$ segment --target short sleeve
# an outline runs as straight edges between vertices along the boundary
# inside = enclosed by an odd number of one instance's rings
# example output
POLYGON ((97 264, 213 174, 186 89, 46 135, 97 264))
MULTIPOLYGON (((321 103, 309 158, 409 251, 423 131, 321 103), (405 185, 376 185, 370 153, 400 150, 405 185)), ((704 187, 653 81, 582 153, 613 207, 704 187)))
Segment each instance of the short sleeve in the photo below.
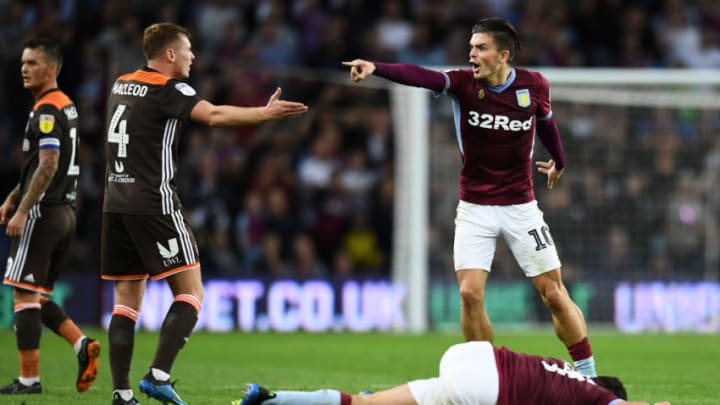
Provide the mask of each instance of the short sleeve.
POLYGON ((38 149, 49 149, 60 150, 62 134, 63 130, 61 113, 56 107, 51 104, 42 104, 34 112, 36 119, 30 124, 36 127, 32 131, 37 134, 38 149))
POLYGON ((169 116, 178 118, 183 121, 188 120, 190 113, 197 103, 203 99, 197 94, 194 88, 188 84, 184 82, 176 80, 171 80, 165 85, 163 97, 163 102, 161 106, 162 111, 169 116))

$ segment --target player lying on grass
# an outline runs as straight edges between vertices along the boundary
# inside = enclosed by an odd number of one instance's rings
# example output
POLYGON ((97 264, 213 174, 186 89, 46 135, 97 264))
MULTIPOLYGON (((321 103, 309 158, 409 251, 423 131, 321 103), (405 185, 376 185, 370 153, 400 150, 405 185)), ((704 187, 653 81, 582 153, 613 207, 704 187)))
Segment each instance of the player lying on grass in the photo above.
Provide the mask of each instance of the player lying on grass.
MULTIPOLYGON (((256 384, 247 384, 243 399, 233 401, 233 405, 431 405, 439 404, 466 405, 621 405, 649 405, 645 402, 627 401, 626 389, 617 377, 590 377, 584 376, 563 360, 517 353, 505 348, 497 348, 488 342, 472 341, 451 346, 445 353, 440 361, 438 377, 413 381, 387 390, 367 395, 353 395, 330 389, 325 389, 311 392, 295 391, 270 391, 256 384)), ((659 402, 654 405, 670 405, 670 402, 659 402)))

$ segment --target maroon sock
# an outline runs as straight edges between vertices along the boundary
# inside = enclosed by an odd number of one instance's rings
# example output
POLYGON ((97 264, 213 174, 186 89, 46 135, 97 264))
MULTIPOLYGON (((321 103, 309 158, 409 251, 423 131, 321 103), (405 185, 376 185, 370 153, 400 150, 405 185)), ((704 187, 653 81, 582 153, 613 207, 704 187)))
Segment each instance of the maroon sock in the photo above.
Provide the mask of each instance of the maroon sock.
POLYGON ((573 361, 576 361, 586 359, 592 356, 592 351, 591 346, 586 336, 579 342, 568 347, 568 351, 573 361))
POLYGON ((340 392, 341 397, 341 401, 340 405, 351 405, 352 401, 352 396, 349 394, 344 392, 340 392))

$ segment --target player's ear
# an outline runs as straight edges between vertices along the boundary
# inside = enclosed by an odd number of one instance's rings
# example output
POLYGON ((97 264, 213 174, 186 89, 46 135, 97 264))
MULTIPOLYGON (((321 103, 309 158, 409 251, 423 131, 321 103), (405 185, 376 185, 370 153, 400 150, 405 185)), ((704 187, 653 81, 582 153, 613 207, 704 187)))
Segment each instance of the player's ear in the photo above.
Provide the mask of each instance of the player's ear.
POLYGON ((53 62, 48 65, 48 73, 52 76, 57 77, 59 74, 59 69, 60 71, 59 64, 55 62, 53 62))
POLYGON ((175 53, 174 49, 170 48, 167 48, 165 52, 166 57, 170 62, 174 62, 175 58, 175 53))
POLYGON ((506 49, 504 51, 503 49, 500 53, 501 62, 505 63, 509 63, 510 61, 510 51, 506 49))

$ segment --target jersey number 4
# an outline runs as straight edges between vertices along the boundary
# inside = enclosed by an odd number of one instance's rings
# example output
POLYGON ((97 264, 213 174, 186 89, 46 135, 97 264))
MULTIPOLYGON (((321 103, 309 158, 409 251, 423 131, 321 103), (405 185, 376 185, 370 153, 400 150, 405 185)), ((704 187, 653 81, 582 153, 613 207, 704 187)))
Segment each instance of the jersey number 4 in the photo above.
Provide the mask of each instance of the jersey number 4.
POLYGON ((129 135, 127 132, 127 120, 122 120, 121 118, 125 111, 127 106, 123 104, 119 104, 115 110, 112 116, 108 130, 108 135, 107 137, 108 143, 114 143, 118 145, 117 158, 127 158, 127 145, 129 142, 129 135))

